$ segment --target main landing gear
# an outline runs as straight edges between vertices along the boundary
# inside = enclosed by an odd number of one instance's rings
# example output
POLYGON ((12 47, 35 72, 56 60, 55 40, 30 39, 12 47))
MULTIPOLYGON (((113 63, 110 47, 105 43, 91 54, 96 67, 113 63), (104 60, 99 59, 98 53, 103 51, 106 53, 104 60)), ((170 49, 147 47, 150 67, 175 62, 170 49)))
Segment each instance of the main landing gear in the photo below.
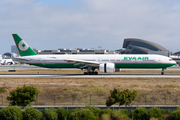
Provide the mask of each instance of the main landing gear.
POLYGON ((98 72, 84 72, 84 75, 98 75, 98 72))
POLYGON ((84 72, 84 75, 98 75, 98 72, 94 70, 96 69, 92 67, 90 65, 87 69, 88 72, 84 72))

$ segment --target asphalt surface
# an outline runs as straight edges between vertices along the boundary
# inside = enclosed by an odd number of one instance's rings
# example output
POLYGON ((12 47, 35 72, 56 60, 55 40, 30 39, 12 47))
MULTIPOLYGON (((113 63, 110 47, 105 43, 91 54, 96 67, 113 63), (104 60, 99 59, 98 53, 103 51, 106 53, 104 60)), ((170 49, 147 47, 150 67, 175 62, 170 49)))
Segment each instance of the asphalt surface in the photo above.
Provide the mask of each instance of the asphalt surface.
MULTIPOLYGON (((22 78, 29 77, 29 78, 34 77, 49 77, 66 78, 180 78, 180 74, 167 74, 163 75, 157 74, 103 74, 99 73, 98 75, 91 75, 75 74, 0 74, 0 77, 8 77, 6 78, 11 77, 11 78, 14 77, 18 77, 22 78)), ((15 66, 7 65, 0 65, 0 71, 3 70, 17 70, 34 69, 46 69, 48 68, 43 68, 34 66, 24 65, 13 65, 15 66)), ((180 67, 173 67, 166 69, 167 70, 173 70, 180 71, 180 67)), ((125 70, 143 70, 141 69, 122 69, 125 70)), ((162 70, 160 69, 144 69, 147 70, 162 70)))
POLYGON ((104 74, 94 75, 90 75, 74 74, 0 74, 1 79, 2 77, 13 78, 11 77, 21 78, 27 78, 42 77, 47 77, 62 78, 180 78, 180 73, 179 75, 177 74, 167 74, 163 75, 147 74, 148 75, 142 74, 122 74, 124 75, 120 74, 121 75, 115 74, 104 74))
MULTIPOLYGON (((46 68, 30 65, 32 66, 28 65, 0 65, 0 71, 4 70, 2 71, 7 70, 14 70, 12 69, 16 70, 20 70, 31 69, 48 69, 50 68, 46 68)), ((161 69, 139 69, 133 68, 135 69, 130 69, 122 68, 122 70, 163 70, 161 69)), ((170 67, 165 70, 173 70, 180 71, 180 67, 176 66, 178 67, 170 67)), ((71 70, 80 70, 78 69, 72 69, 74 68, 70 69, 71 70)))

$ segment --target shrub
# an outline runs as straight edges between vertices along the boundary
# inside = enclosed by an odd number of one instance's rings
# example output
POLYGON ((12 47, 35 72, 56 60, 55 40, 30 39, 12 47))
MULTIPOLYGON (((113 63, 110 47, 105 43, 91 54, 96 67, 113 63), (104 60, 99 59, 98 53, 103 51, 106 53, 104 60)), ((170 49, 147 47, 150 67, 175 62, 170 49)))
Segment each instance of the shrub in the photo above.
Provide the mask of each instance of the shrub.
POLYGON ((17 89, 10 92, 10 96, 7 97, 7 100, 9 100, 11 105, 26 106, 30 104, 30 103, 34 101, 36 102, 36 95, 38 95, 38 90, 35 88, 31 86, 27 86, 25 85, 21 88, 18 87, 17 89))
POLYGON ((149 116, 154 118, 158 118, 158 120, 162 120, 162 115, 161 110, 156 107, 152 107, 154 108, 151 108, 148 110, 149 116))
POLYGON ((112 114, 112 110, 109 108, 107 109, 105 109, 101 110, 101 114, 106 114, 111 115, 112 114))
POLYGON ((117 90, 119 89, 113 88, 115 89, 110 91, 110 95, 106 101, 106 106, 110 106, 118 102, 120 107, 120 105, 124 105, 125 104, 126 106, 131 104, 132 101, 134 101, 138 94, 137 95, 137 91, 132 91, 134 92, 129 91, 129 89, 127 89, 123 91, 117 90))
POLYGON ((51 109, 45 109, 44 111, 44 115, 46 119, 47 120, 57 120, 58 118, 58 114, 57 114, 55 109, 53 108, 49 108, 51 109))
POLYGON ((180 110, 180 106, 179 108, 178 106, 176 110, 180 110))
POLYGON ((140 119, 141 120, 147 120, 151 117, 149 117, 147 109, 143 107, 141 107, 137 108, 137 109, 132 111, 132 118, 136 120, 140 119))
POLYGON ((9 107, 2 108, 0 111, 0 119, 3 120, 22 120, 23 119, 23 115, 21 109, 19 107, 15 106, 7 106, 9 107))
POLYGON ((163 109, 160 110, 162 114, 166 114, 166 111, 163 109))
POLYGON ((95 115, 93 116, 100 117, 101 113, 101 109, 93 106, 86 106, 85 109, 88 109, 95 115))
POLYGON ((61 120, 66 120, 67 116, 68 113, 66 109, 62 108, 60 108, 56 111, 58 115, 58 119, 61 120))
POLYGON ((170 115, 173 111, 172 110, 168 110, 168 114, 170 115))
POLYGON ((96 120, 94 115, 93 114, 89 109, 79 108, 81 109, 76 109, 73 113, 72 111, 68 118, 68 120, 96 120))
POLYGON ((128 115, 128 111, 126 110, 114 110, 113 114, 115 119, 117 120, 128 119, 129 118, 128 115))
POLYGON ((111 120, 110 117, 110 115, 108 114, 102 114, 100 120, 111 120))
POLYGON ((75 112, 76 110, 77 109, 72 109, 68 111, 67 116, 67 120, 70 120, 70 117, 71 113, 75 112))
POLYGON ((173 120, 179 120, 180 118, 180 109, 178 109, 174 111, 170 114, 170 118, 168 119, 173 120))
POLYGON ((28 107, 28 109, 27 107, 23 113, 23 117, 24 115, 23 119, 26 120, 41 120, 43 115, 41 114, 43 113, 38 110, 31 107, 28 107))

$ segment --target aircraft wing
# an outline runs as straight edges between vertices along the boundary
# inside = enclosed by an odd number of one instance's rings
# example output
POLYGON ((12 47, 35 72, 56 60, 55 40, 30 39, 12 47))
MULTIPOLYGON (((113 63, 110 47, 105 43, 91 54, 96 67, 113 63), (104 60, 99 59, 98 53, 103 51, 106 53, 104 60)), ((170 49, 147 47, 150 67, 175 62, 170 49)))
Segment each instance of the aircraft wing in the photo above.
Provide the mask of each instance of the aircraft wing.
POLYGON ((70 59, 66 59, 68 60, 63 60, 69 63, 73 63, 75 65, 81 65, 80 69, 81 68, 84 68, 90 66, 95 67, 99 67, 99 64, 101 63, 94 61, 88 61, 82 60, 70 59))
POLYGON ((17 58, 12 58, 18 61, 29 61, 31 59, 20 57, 15 57, 17 58))

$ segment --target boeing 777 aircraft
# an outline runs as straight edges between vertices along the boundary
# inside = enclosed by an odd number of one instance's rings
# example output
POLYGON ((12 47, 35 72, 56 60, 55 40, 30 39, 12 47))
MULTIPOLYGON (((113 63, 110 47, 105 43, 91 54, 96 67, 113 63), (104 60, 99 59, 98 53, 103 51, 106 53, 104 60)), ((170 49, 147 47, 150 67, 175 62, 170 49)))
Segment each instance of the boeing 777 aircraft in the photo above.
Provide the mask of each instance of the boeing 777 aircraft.
POLYGON ((162 68, 162 75, 164 74, 164 70, 168 67, 175 65, 176 63, 175 61, 168 57, 160 55, 139 54, 106 54, 100 55, 92 54, 72 55, 68 54, 58 55, 38 55, 33 51, 29 45, 16 34, 12 34, 13 37, 20 56, 22 57, 20 57, 14 58, 21 62, 32 65, 49 68, 74 68, 85 69, 88 71, 83 73, 86 75, 96 75, 99 73, 98 72, 94 70, 99 69, 100 72, 109 73, 117 72, 122 68, 162 68))

